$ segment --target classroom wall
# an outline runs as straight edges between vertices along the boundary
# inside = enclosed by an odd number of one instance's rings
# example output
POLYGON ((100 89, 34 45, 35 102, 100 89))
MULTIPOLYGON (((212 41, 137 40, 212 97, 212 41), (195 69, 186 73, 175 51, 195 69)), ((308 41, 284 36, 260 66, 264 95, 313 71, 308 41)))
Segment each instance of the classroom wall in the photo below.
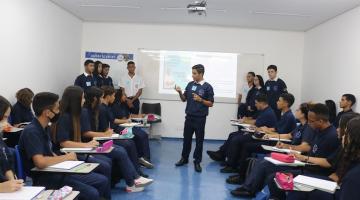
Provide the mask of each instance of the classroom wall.
MULTIPOLYGON (((289 91, 295 95, 296 99, 301 99, 301 88, 303 57, 304 32, 291 32, 232 28, 203 26, 175 25, 135 24, 111 23, 98 23, 84 22, 83 26, 82 47, 82 58, 81 62, 83 62, 85 51, 123 52, 136 53, 138 48, 166 50, 182 50, 228 52, 241 53, 256 53, 265 54, 265 60, 264 75, 266 75, 265 67, 270 64, 278 64, 280 77, 285 80, 289 87, 289 91)), ((179 101, 170 101, 145 99, 146 102, 160 102, 162 106, 163 123, 154 126, 154 132, 160 132, 163 136, 172 137, 182 137, 185 104, 179 101)), ((211 139, 222 139, 226 138, 229 132, 235 129, 229 125, 229 120, 236 116, 237 105, 226 103, 215 103, 215 107, 211 108, 206 127, 206 138, 211 139)), ((83 72, 83 66, 78 69, 83 72)), ((296 104, 301 103, 297 100, 296 104)))
MULTIPOLYGON (((332 99, 338 103, 342 94, 347 93, 353 93, 360 101, 360 78, 359 80, 360 69, 360 6, 306 32, 305 37, 304 64, 302 87, 302 99, 305 101, 311 100, 324 102, 327 99, 332 99)), ((357 105, 356 111, 360 112, 360 107, 357 105)))
POLYGON ((56 93, 61 94, 65 86, 72 84, 75 77, 79 72, 79 62, 81 46, 82 21, 67 12, 51 2, 47 0, 38 0, 34 1, 24 0, 2 0, 0 3, 0 51, 1 65, 0 63, 1 74, 0 83, 1 87, 0 94, 15 102, 15 92, 24 87, 28 87, 34 90, 34 92, 47 91, 58 92, 56 93))

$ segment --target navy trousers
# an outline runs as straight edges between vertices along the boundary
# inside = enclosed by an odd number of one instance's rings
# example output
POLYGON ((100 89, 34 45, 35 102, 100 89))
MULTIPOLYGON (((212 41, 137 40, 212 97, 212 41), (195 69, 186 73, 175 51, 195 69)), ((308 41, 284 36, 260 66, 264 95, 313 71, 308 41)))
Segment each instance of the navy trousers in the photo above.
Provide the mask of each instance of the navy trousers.
POLYGON ((143 157, 149 160, 150 160, 150 150, 148 134, 140 128, 138 127, 133 127, 133 133, 135 137, 134 138, 134 142, 135 142, 138 154, 138 157, 143 157))
POLYGON ((195 116, 191 116, 187 115, 185 120, 183 136, 184 137, 183 142, 182 156, 184 159, 188 159, 191 149, 192 137, 195 131, 196 141, 196 145, 193 156, 195 164, 196 163, 200 163, 202 160, 203 143, 204 139, 205 129, 206 120, 206 116, 202 117, 195 116))

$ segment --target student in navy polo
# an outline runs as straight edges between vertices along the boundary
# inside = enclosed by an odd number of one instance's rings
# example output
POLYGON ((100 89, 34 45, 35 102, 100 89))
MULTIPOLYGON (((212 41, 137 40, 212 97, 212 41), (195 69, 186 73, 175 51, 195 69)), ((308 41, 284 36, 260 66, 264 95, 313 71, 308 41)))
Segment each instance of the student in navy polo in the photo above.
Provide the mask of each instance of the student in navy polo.
MULTIPOLYGON (((314 130, 314 137, 311 143, 311 148, 308 154, 310 156, 306 156, 298 154, 293 154, 298 160, 306 162, 312 162, 312 158, 326 158, 333 154, 336 151, 340 144, 337 135, 335 127, 330 124, 329 120, 329 112, 327 107, 323 104, 316 104, 309 107, 308 119, 308 123, 310 127, 314 130)), ((265 184, 270 183, 271 179, 276 175, 272 174, 279 171, 290 171, 295 174, 300 174, 303 172, 301 170, 294 170, 294 168, 286 166, 277 166, 265 160, 255 164, 250 174, 246 179, 244 184, 240 187, 230 192, 232 195, 240 197, 247 198, 253 197, 256 193, 261 190, 265 184)), ((305 167, 304 172, 311 171, 312 173, 325 174, 330 174, 329 166, 316 166, 312 167, 305 167)), ((276 189, 272 194, 273 198, 277 198, 279 193, 276 189)))
MULTIPOLYGON (((57 122, 52 124, 53 131, 52 132, 52 137, 54 145, 52 150, 55 152, 60 153, 60 148, 96 148, 99 144, 97 141, 93 140, 86 142, 82 142, 81 121, 81 116, 82 104, 85 102, 83 90, 78 86, 68 86, 64 91, 61 99, 60 106, 60 114, 59 118, 57 122)), ((111 179, 111 165, 112 167, 111 159, 105 156, 101 155, 91 155, 86 161, 86 157, 80 154, 77 159, 81 160, 93 163, 97 163, 101 164, 94 171, 107 177, 110 182, 111 179)), ((107 188, 110 193, 110 183, 107 188)))
MULTIPOLYGON (((262 127, 258 128, 269 134, 264 135, 264 139, 271 137, 279 138, 282 135, 289 137, 291 133, 296 127, 296 120, 290 108, 293 104, 295 99, 293 95, 289 93, 285 93, 280 96, 277 103, 278 109, 282 110, 282 116, 280 120, 276 124, 274 128, 262 127)), ((245 177, 247 167, 248 159, 254 153, 267 153, 262 147, 262 145, 268 145, 272 146, 276 145, 276 141, 265 141, 253 140, 253 141, 243 144, 240 152, 239 153, 240 155, 238 159, 236 159, 239 166, 240 166, 239 175, 239 180, 245 177)), ((226 171, 226 169, 223 170, 226 171)))
POLYGON ((269 81, 268 79, 265 83, 265 89, 269 99, 269 104, 275 112, 278 119, 282 118, 281 117, 281 111, 277 108, 277 104, 276 103, 279 98, 280 95, 284 93, 287 93, 287 87, 284 81, 281 79, 277 77, 277 66, 273 65, 269 65, 267 69, 269 77, 269 81))
MULTIPOLYGON (((150 150, 148 134, 140 128, 138 127, 133 127, 132 129, 134 136, 134 140, 137 147, 138 155, 140 164, 150 169, 154 167, 152 163, 150 161, 150 150)), ((113 115, 116 119, 125 120, 129 121, 132 117, 137 118, 141 118, 145 116, 141 114, 135 115, 137 114, 130 114, 130 111, 126 103, 126 97, 121 89, 120 89, 116 91, 115 100, 112 105, 111 108, 113 115)))
MULTIPOLYGON (((326 159, 316 158, 308 158, 315 162, 319 163, 319 165, 323 165, 327 163, 331 167, 332 173, 328 176, 324 176, 313 174, 305 174, 308 176, 319 178, 324 180, 328 180, 338 182, 339 178, 338 174, 340 174, 344 172, 342 168, 341 164, 346 162, 347 158, 344 159, 344 148, 345 150, 344 144, 340 145, 336 151, 326 159)), ((287 199, 310 199, 308 200, 325 199, 334 199, 334 195, 330 193, 323 192, 318 190, 314 190, 310 192, 289 191, 287 195, 287 199)), ((355 118, 359 118, 360 114, 356 113, 347 113, 342 116, 339 124, 339 128, 337 129, 340 140, 345 137, 349 135, 350 132, 347 131, 348 127, 348 122, 355 118)), ((358 126, 348 130, 358 131, 360 127, 358 126)), ((338 197, 340 193, 338 189, 335 194, 335 197, 338 197)))
POLYGON ((74 85, 79 86, 85 91, 92 86, 96 86, 97 84, 95 77, 93 76, 94 66, 94 61, 92 60, 86 60, 84 63, 85 72, 77 77, 74 83, 74 85))
MULTIPOLYGON (((119 133, 122 129, 123 128, 117 125, 128 121, 127 120, 117 119, 114 116, 111 110, 111 109, 110 105, 114 102, 115 98, 115 89, 109 86, 104 86, 100 89, 102 89, 104 94, 102 103, 99 107, 99 112, 98 123, 99 123, 98 127, 98 131, 104 132, 110 128, 114 130, 114 132, 119 133)), ((141 171, 139 163, 137 150, 135 142, 131 139, 128 140, 115 140, 114 143, 125 148, 131 160, 137 171, 141 176, 146 177, 148 176, 141 171)))
POLYGON ((34 116, 31 109, 32 98, 34 97, 34 94, 31 89, 27 88, 24 88, 19 90, 16 94, 17 102, 13 105, 11 113, 11 121, 12 125, 17 127, 20 123, 27 122, 31 122, 34 117, 34 116))
POLYGON ((101 83, 97 85, 99 85, 99 87, 104 86, 109 86, 113 87, 114 85, 113 86, 113 81, 111 77, 109 76, 108 76, 110 68, 110 65, 106 64, 103 64, 102 69, 101 75, 100 80, 101 78, 101 83))
POLYGON ((71 174, 37 173, 31 172, 32 167, 37 167, 41 169, 65 161, 78 159, 75 153, 70 153, 58 156, 52 150, 52 143, 50 139, 50 127, 48 126, 49 122, 55 123, 59 116, 59 96, 55 94, 47 92, 43 92, 35 95, 32 103, 34 112, 36 117, 30 124, 25 127, 19 141, 19 148, 23 161, 26 174, 31 177, 35 186, 44 186, 48 189, 58 189, 66 185, 73 187, 73 189, 80 192, 79 199, 86 199, 97 200, 107 195, 105 193, 109 183, 105 176, 92 172, 88 174, 80 175, 71 174))
POLYGON ((342 115, 346 113, 353 112, 352 107, 356 102, 356 97, 352 94, 343 94, 339 103, 340 107, 343 110, 337 114, 334 124, 335 127, 338 127, 339 121, 342 115))
MULTIPOLYGON (((21 189, 25 181, 21 180, 15 180, 14 168, 15 164, 14 160, 14 151, 10 148, 8 148, 6 144, 4 142, 2 136, 0 136, 0 193, 8 193, 17 191, 21 189)), ((11 105, 7 99, 6 99, 2 96, 0 96, 0 133, 2 132, 2 128, 1 124, 6 123, 7 123, 11 110, 11 105)))
MULTIPOLYGON (((145 186, 149 184, 154 180, 142 177, 138 174, 127 153, 125 149, 121 146, 113 145, 114 149, 108 154, 102 155, 112 159, 113 167, 112 171, 108 171, 112 173, 110 178, 113 186, 115 186, 119 181, 120 175, 125 179, 127 192, 139 192, 144 190, 141 184, 145 186)), ((81 131, 82 137, 87 141, 91 141, 95 137, 110 137, 114 132, 110 129, 104 132, 101 132, 97 130, 96 126, 90 124, 98 123, 98 116, 97 114, 99 105, 103 96, 103 91, 97 87, 92 87, 86 91, 86 100, 83 108, 81 114, 81 131)))
POLYGON ((101 72, 102 74, 103 63, 100 61, 95 61, 94 65, 94 69, 93 74, 94 79, 96 82, 95 86, 100 87, 101 87, 102 83, 102 77, 101 72))
MULTIPOLYGON (((248 117, 252 117, 250 118, 256 119, 257 115, 257 110, 255 104, 255 97, 261 93, 265 93, 264 83, 263 79, 261 75, 256 75, 254 78, 254 85, 250 90, 248 93, 246 98, 247 112, 245 116, 248 117)), ((239 117, 239 115, 238 114, 238 118, 241 118, 243 117, 239 117)))
MULTIPOLYGON (((249 142, 253 141, 251 134, 244 134, 247 133, 240 130, 229 134, 228 138, 225 142, 219 149, 218 151, 206 151, 210 158, 216 161, 223 161, 227 158, 226 162, 226 166, 220 171, 226 173, 235 172, 233 173, 239 172, 235 169, 237 168, 239 154, 243 145, 249 142)), ((243 123, 254 125, 257 127, 261 127, 265 126, 270 127, 275 127, 276 123, 276 116, 274 112, 268 104, 267 96, 261 93, 255 97, 255 105, 259 113, 258 117, 255 120, 251 118, 244 118, 239 120, 243 123)))
POLYGON ((214 102, 214 94, 212 86, 208 83, 203 78, 205 70, 203 65, 199 64, 192 67, 192 77, 194 81, 190 82, 186 87, 183 94, 180 87, 175 88, 183 102, 187 102, 185 111, 186 115, 185 121, 184 132, 183 146, 182 155, 181 159, 176 163, 176 166, 180 166, 184 165, 188 163, 188 158, 191 151, 191 145, 193 133, 195 132, 196 140, 196 146, 194 152, 194 165, 196 173, 202 171, 200 164, 202 157, 203 143, 205 131, 206 118, 209 111, 209 107, 212 107, 214 102))

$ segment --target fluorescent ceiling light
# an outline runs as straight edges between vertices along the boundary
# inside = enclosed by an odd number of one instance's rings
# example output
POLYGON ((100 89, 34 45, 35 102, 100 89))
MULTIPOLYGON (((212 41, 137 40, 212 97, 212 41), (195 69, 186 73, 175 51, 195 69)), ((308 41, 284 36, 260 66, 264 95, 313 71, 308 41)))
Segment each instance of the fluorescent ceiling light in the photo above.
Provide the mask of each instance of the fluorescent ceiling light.
POLYGON ((275 12, 259 11, 250 11, 251 14, 267 15, 271 15, 286 16, 301 17, 311 17, 311 15, 300 14, 294 13, 289 13, 275 12))
POLYGON ((142 8, 140 6, 124 5, 112 5, 96 4, 81 4, 80 7, 96 7, 111 8, 119 8, 134 9, 138 9, 142 8))

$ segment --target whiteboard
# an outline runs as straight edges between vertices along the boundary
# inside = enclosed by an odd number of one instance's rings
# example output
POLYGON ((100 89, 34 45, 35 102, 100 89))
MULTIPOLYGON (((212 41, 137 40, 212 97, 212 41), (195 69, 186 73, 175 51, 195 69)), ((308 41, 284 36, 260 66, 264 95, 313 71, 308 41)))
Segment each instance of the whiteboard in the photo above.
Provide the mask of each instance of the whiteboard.
MULTIPOLYGON (((139 49, 137 53, 137 71, 143 78, 147 87, 143 89, 142 99, 163 100, 170 100, 174 101, 179 99, 178 95, 174 94, 160 94, 158 90, 159 86, 160 62, 160 52, 165 50, 139 49)), ((246 84, 246 76, 247 72, 252 71, 263 76, 264 80, 268 79, 264 75, 265 70, 264 63, 264 54, 237 53, 238 58, 237 67, 237 92, 239 93, 244 84, 246 84)), ((219 97, 214 99, 216 102, 233 103, 237 102, 237 98, 229 98, 219 97)), ((206 65, 205 70, 204 78, 206 81, 206 65)), ((228 51, 223 53, 229 53, 228 51)), ((226 68, 226 66, 223 67, 226 68)))

